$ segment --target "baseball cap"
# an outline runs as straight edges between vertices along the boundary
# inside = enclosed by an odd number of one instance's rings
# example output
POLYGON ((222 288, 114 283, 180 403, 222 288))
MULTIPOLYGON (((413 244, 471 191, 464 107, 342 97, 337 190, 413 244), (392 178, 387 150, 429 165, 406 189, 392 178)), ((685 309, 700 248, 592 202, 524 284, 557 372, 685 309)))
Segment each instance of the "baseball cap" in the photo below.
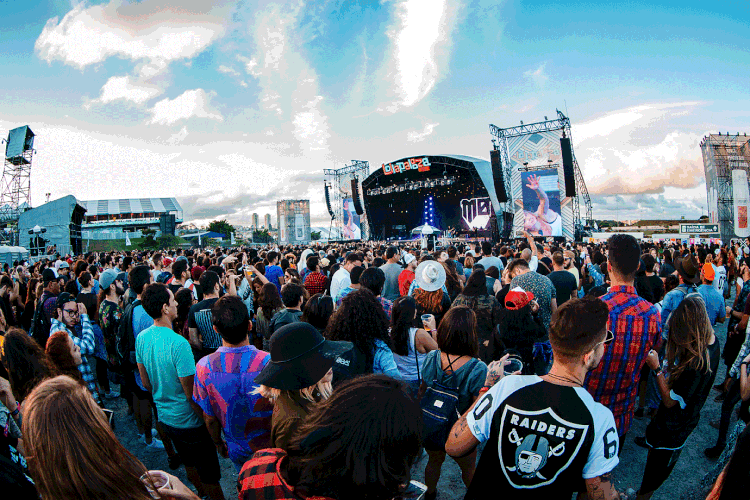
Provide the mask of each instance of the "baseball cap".
POLYGON ((58 269, 67 268, 69 268, 70 267, 68 263, 69 262, 63 261, 60 264, 58 269))
POLYGON ((715 271, 713 266, 709 263, 705 263, 702 268, 703 273, 705 278, 710 281, 713 281, 715 278, 715 271))
POLYGON ((408 265, 415 260, 416 260, 416 257, 413 255, 409 253, 408 253, 404 255, 404 259, 403 259, 405 264, 408 265))
POLYGON ((511 310, 517 310, 521 309, 530 303, 530 301, 534 299, 534 294, 531 292, 526 292, 520 287, 515 287, 508 292, 505 299, 505 308, 511 310))
POLYGON ((75 298, 69 293, 67 292, 63 292, 57 296, 56 304, 55 308, 63 308, 65 303, 71 302, 75 302, 75 298))
POLYGON ((104 289, 108 289, 112 284, 118 277, 117 271, 113 269, 107 269, 100 275, 99 280, 100 285, 104 289))
POLYGON ((173 261, 171 258, 167 257, 164 257, 162 261, 162 265, 165 267, 167 267, 173 263, 173 261))

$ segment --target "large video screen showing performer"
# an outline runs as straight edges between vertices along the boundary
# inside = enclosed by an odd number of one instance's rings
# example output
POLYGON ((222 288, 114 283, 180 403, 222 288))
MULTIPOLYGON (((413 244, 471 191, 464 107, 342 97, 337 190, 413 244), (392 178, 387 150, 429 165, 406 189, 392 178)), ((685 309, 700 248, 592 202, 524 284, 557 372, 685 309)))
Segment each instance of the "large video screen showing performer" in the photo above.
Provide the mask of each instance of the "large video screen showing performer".
POLYGON ((524 212, 524 229, 532 235, 545 236, 562 236, 562 224, 560 194, 558 179, 558 171, 556 168, 526 172, 521 172, 523 208, 524 212))
POLYGON ((343 239, 361 240, 362 238, 361 225, 360 216, 356 214, 354 207, 353 198, 345 198, 343 201, 343 239))

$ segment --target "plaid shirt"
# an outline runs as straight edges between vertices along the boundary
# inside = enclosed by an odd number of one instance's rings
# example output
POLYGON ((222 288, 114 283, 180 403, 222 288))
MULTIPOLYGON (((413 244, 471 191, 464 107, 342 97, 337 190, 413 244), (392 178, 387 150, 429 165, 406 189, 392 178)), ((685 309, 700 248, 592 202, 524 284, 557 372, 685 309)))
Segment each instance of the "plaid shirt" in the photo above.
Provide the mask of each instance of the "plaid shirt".
POLYGON ((314 295, 318 293, 323 293, 327 280, 326 276, 319 272, 315 271, 307 274, 304 279, 304 287, 309 291, 310 295, 314 295))
POLYGON ((93 355, 95 350, 95 337, 92 325, 87 314, 80 315, 80 337, 77 331, 71 332, 64 323, 54 318, 51 319, 51 323, 50 334, 59 331, 66 331, 71 338, 74 344, 79 347, 82 359, 82 364, 78 366, 83 379, 91 393, 95 401, 100 402, 96 377, 89 363, 86 355, 93 355))
POLYGON ((286 452, 277 448, 261 450, 255 453, 251 459, 244 465, 239 475, 237 486, 239 500, 297 500, 305 498, 309 500, 332 500, 325 497, 304 497, 294 493, 294 488, 285 481, 280 472, 282 463, 286 458, 286 452))
POLYGON ((613 286, 606 295, 600 297, 609 307, 608 328, 614 332, 615 340, 605 351, 604 357, 598 366, 587 374, 584 386, 591 394, 596 401, 608 407, 613 413, 620 437, 629 429, 634 410, 639 382, 640 372, 650 349, 658 350, 661 340, 661 320, 659 312, 652 304, 637 296, 634 286, 613 286))

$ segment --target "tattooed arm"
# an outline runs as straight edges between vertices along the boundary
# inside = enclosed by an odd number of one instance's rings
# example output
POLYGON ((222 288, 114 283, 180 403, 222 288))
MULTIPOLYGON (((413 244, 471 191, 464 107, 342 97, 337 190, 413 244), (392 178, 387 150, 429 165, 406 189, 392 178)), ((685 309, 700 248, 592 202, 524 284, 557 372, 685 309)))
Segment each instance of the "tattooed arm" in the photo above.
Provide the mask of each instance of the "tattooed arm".
MULTIPOLYGON (((480 442, 471 431, 468 424, 467 417, 474 409, 477 404, 483 397, 476 397, 471 406, 458 420, 452 428, 447 441, 445 450, 451 457, 462 457, 472 452, 480 442)), ((489 364, 484 387, 489 389, 503 377, 503 367, 508 357, 507 354, 499 360, 493 362, 489 364)))
POLYGON ((469 454, 475 449, 479 442, 469 429, 467 420, 467 416, 474 408, 479 398, 477 398, 467 412, 459 418, 452 428, 446 443, 445 451, 452 457, 461 457, 469 454))
POLYGON ((620 496, 612 483, 611 471, 600 476, 585 480, 587 492, 587 498, 590 500, 619 500, 620 496))

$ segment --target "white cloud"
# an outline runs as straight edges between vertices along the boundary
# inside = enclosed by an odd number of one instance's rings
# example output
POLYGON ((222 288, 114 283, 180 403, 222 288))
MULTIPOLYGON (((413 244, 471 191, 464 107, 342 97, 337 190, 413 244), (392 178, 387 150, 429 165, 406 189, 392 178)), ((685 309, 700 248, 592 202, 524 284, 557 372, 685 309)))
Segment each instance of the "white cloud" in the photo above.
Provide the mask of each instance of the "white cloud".
POLYGON ((237 55, 235 59, 244 64, 246 72, 257 79, 260 90, 258 105, 269 125, 281 133, 274 132, 275 141, 272 146, 284 150, 289 149, 289 142, 295 142, 304 155, 312 153, 320 160, 326 159, 329 154, 328 142, 330 135, 327 116, 324 109, 324 99, 320 91, 318 75, 302 54, 304 41, 299 38, 298 21, 303 5, 299 3, 289 7, 270 5, 264 10, 257 13, 253 23, 248 28, 253 35, 257 53, 252 57, 237 55))
POLYGON ((699 144, 704 132, 680 124, 678 118, 690 114, 699 103, 687 102, 683 103, 653 103, 617 110, 587 122, 571 127, 576 153, 589 192, 600 195, 651 194, 664 193, 667 188, 692 189, 704 182, 702 159, 699 144))
POLYGON ((48 62, 58 60, 80 69, 103 62, 109 57, 117 56, 132 60, 170 61, 193 58, 224 33, 223 21, 218 13, 212 13, 203 6, 197 6, 195 12, 191 12, 189 7, 169 8, 154 0, 148 0, 135 4, 125 4, 119 0, 112 0, 109 4, 86 7, 85 2, 77 4, 61 20, 57 17, 48 20, 35 45, 39 57, 48 62))
POLYGON ((524 76, 530 79, 534 84, 538 88, 543 88, 546 84, 550 77, 546 73, 545 69, 546 67, 546 63, 542 63, 536 70, 528 70, 524 72, 524 76))
POLYGON ((390 112, 394 112, 401 108, 414 106, 432 90, 439 77, 439 60, 448 59, 437 57, 440 52, 445 53, 448 49, 453 20, 457 16, 450 10, 448 0, 403 0, 395 6, 395 19, 387 33, 392 42, 392 54, 391 73, 388 78, 394 83, 396 99, 384 109, 390 112))
POLYGON ((407 140, 412 143, 424 141, 428 136, 432 134, 439 123, 427 123, 422 131, 412 131, 408 132, 407 136, 407 140))
POLYGON ((202 89, 187 90, 184 93, 172 100, 166 99, 156 102, 154 106, 149 110, 153 116, 147 123, 156 124, 170 125, 179 121, 193 117, 206 118, 220 121, 224 121, 222 115, 210 106, 210 99, 216 95, 215 91, 206 92, 202 89))
POLYGON ((186 126, 183 126, 180 131, 176 133, 171 135, 169 139, 167 140, 167 144, 174 145, 182 143, 189 134, 186 126))
POLYGON ((236 70, 234 68, 223 65, 220 65, 218 69, 219 73, 227 74, 232 76, 239 77, 240 73, 236 70))
POLYGON ((121 100, 131 101, 136 104, 143 104, 149 100, 161 94, 162 90, 155 86, 142 84, 134 83, 129 76, 110 77, 102 88, 100 96, 86 105, 87 109, 93 103, 106 104, 114 101, 121 100))

